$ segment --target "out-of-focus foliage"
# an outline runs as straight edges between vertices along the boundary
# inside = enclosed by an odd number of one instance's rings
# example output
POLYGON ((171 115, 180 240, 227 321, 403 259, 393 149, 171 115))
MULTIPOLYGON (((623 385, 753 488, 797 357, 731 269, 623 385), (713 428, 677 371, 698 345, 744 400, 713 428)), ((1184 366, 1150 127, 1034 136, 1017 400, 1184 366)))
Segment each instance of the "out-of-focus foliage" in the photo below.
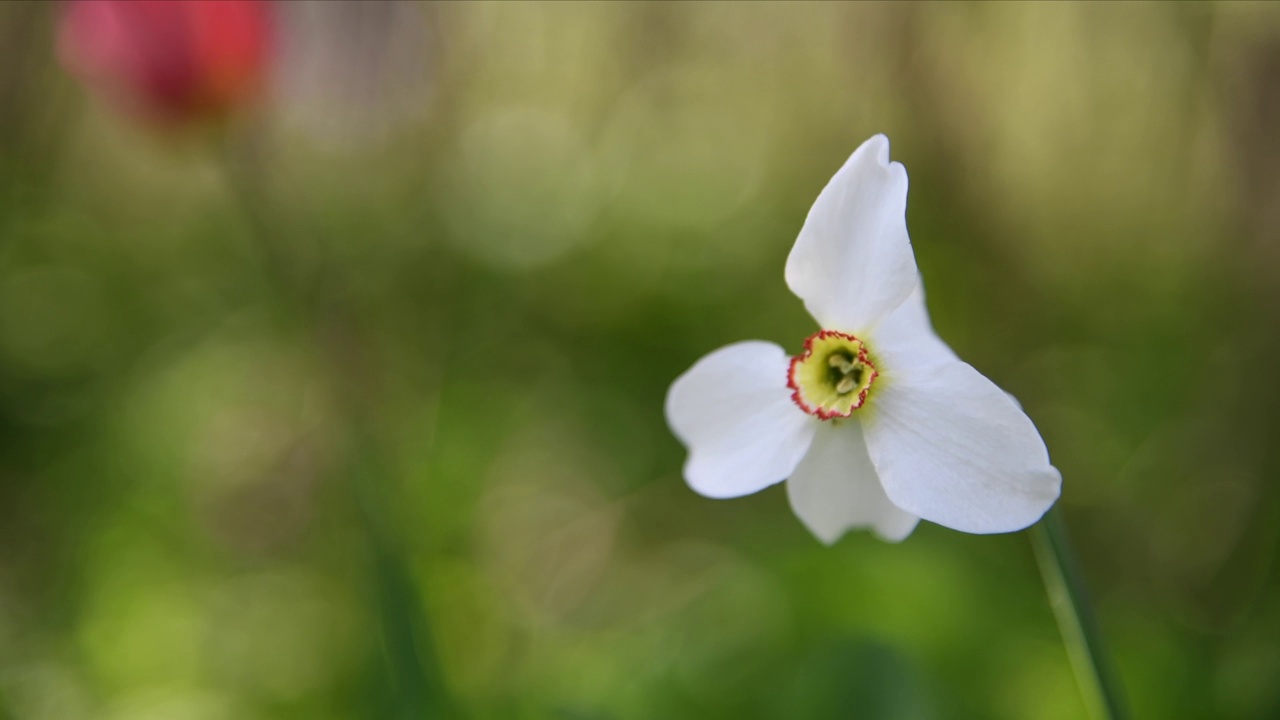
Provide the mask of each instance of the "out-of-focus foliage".
POLYGON ((811 323, 782 281, 783 261, 817 191, 862 139, 885 131, 912 178, 907 218, 938 330, 969 361, 1016 395, 1039 425, 1065 478, 1062 503, 1137 717, 1275 718, 1280 705, 1280 580, 1274 571, 1280 521, 1280 12, 1268 4, 629 4, 283 5, 269 97, 217 132, 160 134, 97 102, 56 66, 54 5, 0 3, 0 717, 20 720, 443 717, 521 719, 824 718, 1068 720, 1084 712, 1024 535, 974 537, 924 525, 901 546, 856 534, 827 550, 794 519, 779 488, 729 503, 698 498, 680 480, 682 452, 660 415, 668 382, 709 349, 749 336, 797 347, 811 323))

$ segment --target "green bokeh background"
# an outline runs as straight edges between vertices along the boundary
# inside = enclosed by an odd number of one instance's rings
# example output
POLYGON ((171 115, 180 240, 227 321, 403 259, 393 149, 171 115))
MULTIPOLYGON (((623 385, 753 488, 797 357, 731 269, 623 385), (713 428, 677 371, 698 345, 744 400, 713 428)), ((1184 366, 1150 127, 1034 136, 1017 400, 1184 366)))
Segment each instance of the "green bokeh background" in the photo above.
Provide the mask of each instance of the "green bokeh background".
MULTIPOLYGON (((1065 476, 1062 506, 1136 717, 1280 718, 1280 580, 1274 572, 1280 520, 1280 11, 1268 4, 494 4, 350 8, 335 42, 299 43, 264 101, 224 127, 174 135, 135 122, 68 79, 54 59, 55 5, 0 5, 0 719, 255 720, 259 718, 473 718, 587 720, 796 718, 1069 720, 1085 713, 1025 535, 969 536, 925 523, 900 546, 857 533, 826 549, 793 518, 781 487, 730 502, 697 497, 679 477, 684 454, 661 415, 667 385, 701 355, 736 339, 763 338, 795 351, 814 325, 782 280, 782 266, 813 198, 856 145, 882 131, 912 179, 907 218, 937 328, 958 353, 1021 400, 1065 476)), ((290 5, 293 33, 324 31, 324 10, 290 5)))

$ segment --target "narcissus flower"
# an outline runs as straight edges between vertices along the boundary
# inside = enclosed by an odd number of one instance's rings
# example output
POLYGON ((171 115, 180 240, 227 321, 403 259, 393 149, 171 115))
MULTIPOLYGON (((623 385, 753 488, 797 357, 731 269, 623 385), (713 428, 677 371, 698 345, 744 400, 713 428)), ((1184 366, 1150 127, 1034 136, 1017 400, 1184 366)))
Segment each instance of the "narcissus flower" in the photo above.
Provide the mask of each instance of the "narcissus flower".
POLYGON ((670 428, 690 451, 683 474, 694 491, 712 498, 748 495, 784 480, 793 511, 820 540, 831 544, 850 529, 867 528, 890 542, 906 538, 920 518, 970 534, 1018 531, 1036 522, 1059 496, 1061 479, 1035 426, 1012 398, 967 363, 962 362, 932 330, 905 220, 907 177, 903 165, 889 161, 888 139, 878 134, 859 147, 823 190, 808 215, 786 264, 785 281, 823 329, 806 339, 799 354, 789 358, 780 346, 760 340, 728 345, 705 356, 673 383, 665 403, 670 428))
POLYGON ((264 85, 272 43, 272 5, 265 0, 72 0, 64 5, 58 28, 58 51, 63 64, 70 72, 119 105, 150 120, 171 124, 221 117, 253 97, 264 85))

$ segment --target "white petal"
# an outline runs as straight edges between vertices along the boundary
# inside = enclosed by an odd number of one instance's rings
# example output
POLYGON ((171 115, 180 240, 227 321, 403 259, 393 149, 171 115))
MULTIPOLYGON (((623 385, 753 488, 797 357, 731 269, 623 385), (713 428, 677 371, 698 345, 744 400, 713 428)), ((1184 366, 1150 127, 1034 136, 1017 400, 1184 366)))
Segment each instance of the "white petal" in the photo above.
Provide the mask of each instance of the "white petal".
POLYGON ((856 528, 871 528, 883 539, 896 542, 906 538, 918 522, 917 517, 896 507, 885 494, 868 455, 860 423, 852 421, 834 425, 826 424, 816 432, 810 449, 786 483, 789 500, 794 511, 815 536, 828 545, 834 543, 848 530, 856 528))
POLYGON ((892 379, 871 396, 863 424, 868 450, 886 493, 895 505, 928 520, 966 533, 995 533, 1017 531, 1037 521, 1059 496, 1061 477, 1049 463, 1045 444, 1031 421, 1002 390, 970 366, 958 361, 892 379))
POLYGON ((868 343, 882 373, 900 372, 914 368, 933 366, 959 360, 955 354, 946 343, 939 338, 932 327, 927 310, 923 287, 921 283, 901 305, 887 316, 869 338, 868 343))
POLYGON ((789 358, 779 346, 761 341, 747 341, 723 347, 702 358, 675 381, 668 392, 665 409, 668 424, 690 452, 683 471, 687 482, 697 493, 714 498, 734 497, 753 493, 787 478, 807 451, 818 421, 793 404, 786 382, 789 358))
POLYGON ((861 145, 826 186, 812 206, 784 270, 787 283, 822 327, 856 334, 868 332, 907 298, 918 283, 918 274, 905 222, 905 212, 908 181, 903 165, 888 160, 889 143, 886 137, 878 134, 861 145))

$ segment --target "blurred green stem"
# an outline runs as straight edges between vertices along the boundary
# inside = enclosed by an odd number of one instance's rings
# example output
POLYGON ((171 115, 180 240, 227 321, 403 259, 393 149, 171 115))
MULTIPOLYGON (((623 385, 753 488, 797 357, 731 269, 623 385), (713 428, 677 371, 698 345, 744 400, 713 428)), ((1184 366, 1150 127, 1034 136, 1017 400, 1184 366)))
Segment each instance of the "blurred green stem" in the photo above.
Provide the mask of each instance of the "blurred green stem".
POLYGON ((1048 597, 1090 716, 1097 720, 1128 720, 1129 716, 1119 681, 1109 660, 1098 624, 1074 556, 1060 512, 1056 506, 1029 532, 1048 597))
POLYGON ((308 286, 293 270, 282 237, 283 223, 272 222, 267 193, 263 189, 252 136, 241 146, 226 144, 224 157, 228 183, 250 229, 267 288, 285 312, 285 321, 296 324, 325 361, 337 408, 352 443, 352 462, 347 472, 361 525, 370 545, 391 689, 395 697, 395 717, 399 720, 460 718, 459 708, 450 700, 434 651, 430 627, 422 608, 422 598, 393 511, 391 471, 384 462, 374 430, 378 392, 377 371, 368 356, 369 345, 339 289, 308 286))

